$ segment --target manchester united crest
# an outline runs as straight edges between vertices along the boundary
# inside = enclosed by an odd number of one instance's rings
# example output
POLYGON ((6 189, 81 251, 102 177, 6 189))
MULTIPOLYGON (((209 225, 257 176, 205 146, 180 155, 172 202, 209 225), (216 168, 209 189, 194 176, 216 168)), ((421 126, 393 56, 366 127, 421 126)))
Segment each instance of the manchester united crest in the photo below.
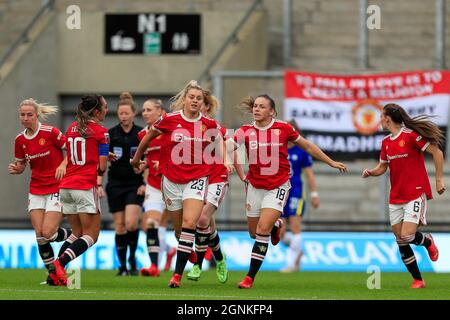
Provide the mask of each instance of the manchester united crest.
POLYGON ((352 109, 352 118, 353 124, 357 131, 361 134, 366 135, 370 135, 376 132, 381 124, 380 117, 382 110, 382 106, 375 100, 371 99, 367 99, 358 102, 352 109))
POLYGON ((46 140, 44 138, 40 138, 42 139, 39 139, 38 143, 40 144, 38 145, 44 146, 46 144, 46 140))
POLYGON ((404 141, 403 139, 399 141, 399 145, 400 147, 404 147, 405 145, 405 139, 404 141))

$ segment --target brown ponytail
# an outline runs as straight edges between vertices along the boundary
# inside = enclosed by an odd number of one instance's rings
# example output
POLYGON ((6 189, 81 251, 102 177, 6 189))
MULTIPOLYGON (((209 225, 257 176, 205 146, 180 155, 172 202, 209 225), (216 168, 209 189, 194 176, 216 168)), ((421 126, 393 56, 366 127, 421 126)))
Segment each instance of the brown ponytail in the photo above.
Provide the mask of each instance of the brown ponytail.
POLYGON ((82 137, 86 138, 87 133, 86 133, 88 121, 93 118, 92 115, 93 111, 97 109, 97 110, 101 111, 102 105, 102 96, 97 95, 93 94, 94 95, 86 95, 81 98, 82 102, 78 105, 77 112, 77 131, 82 137))
POLYGON ((270 108, 274 111, 275 117, 277 114, 275 102, 269 95, 265 94, 260 94, 262 95, 259 95, 255 98, 249 96, 245 98, 240 102, 238 107, 246 112, 251 114, 252 112, 253 106, 257 98, 263 98, 269 101, 270 108))
POLYGON ((413 130, 428 140, 432 145, 442 146, 445 137, 443 133, 435 123, 430 120, 433 116, 426 115, 422 115, 415 117, 411 118, 403 108, 396 104, 391 103, 384 106, 383 112, 385 116, 390 116, 393 122, 398 124, 402 124, 406 127, 413 130))

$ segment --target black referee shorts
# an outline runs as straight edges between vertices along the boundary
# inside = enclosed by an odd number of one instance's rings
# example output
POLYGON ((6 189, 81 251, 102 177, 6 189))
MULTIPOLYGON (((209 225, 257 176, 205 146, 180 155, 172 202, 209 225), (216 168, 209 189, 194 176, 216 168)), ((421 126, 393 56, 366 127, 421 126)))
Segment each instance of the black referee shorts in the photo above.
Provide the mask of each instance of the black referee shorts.
POLYGON ((126 205, 133 204, 137 205, 142 206, 144 199, 144 195, 137 195, 137 190, 139 186, 132 186, 128 187, 118 186, 111 186, 107 183, 105 192, 106 191, 109 210, 112 213, 125 210, 126 205))

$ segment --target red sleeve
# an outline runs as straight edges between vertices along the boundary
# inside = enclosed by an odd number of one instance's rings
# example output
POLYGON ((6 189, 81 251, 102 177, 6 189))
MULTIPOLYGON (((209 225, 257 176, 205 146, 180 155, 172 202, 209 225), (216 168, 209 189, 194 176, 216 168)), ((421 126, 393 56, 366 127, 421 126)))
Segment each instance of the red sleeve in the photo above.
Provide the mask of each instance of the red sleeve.
POLYGON ((66 142, 66 138, 61 131, 57 128, 53 127, 51 132, 53 140, 57 147, 62 149, 64 147, 66 142))
POLYGON ((20 161, 25 160, 25 154, 23 150, 22 144, 20 140, 21 140, 20 137, 22 136, 17 136, 15 140, 15 158, 20 161))
POLYGON ((386 140, 385 138, 382 142, 381 150, 380 153, 380 157, 379 161, 383 163, 387 163, 389 162, 387 158, 386 149, 386 140))
POLYGON ((99 145, 102 144, 109 144, 110 142, 109 134, 107 129, 106 128, 102 126, 98 126, 96 137, 96 141, 97 140, 99 145))
POLYGON ((142 130, 138 132, 138 140, 141 141, 142 141, 142 140, 146 133, 144 130, 142 130))
POLYGON ((161 133, 166 133, 169 131, 170 125, 170 121, 167 115, 163 115, 153 124, 151 129, 155 130, 161 133))
POLYGON ((292 142, 297 141, 300 137, 300 135, 294 128, 291 124, 287 123, 288 131, 288 135, 287 140, 292 142))
POLYGON ((221 125, 221 124, 216 121, 217 128, 222 136, 224 140, 228 140, 230 137, 227 129, 221 125))
POLYGON ((420 151, 425 151, 428 146, 429 146, 430 142, 425 138, 418 134, 417 132, 413 131, 410 135, 411 142, 414 146, 416 148, 422 150, 420 151))
POLYGON ((241 145, 245 143, 245 131, 241 126, 235 133, 233 137, 234 141, 239 145, 241 145))

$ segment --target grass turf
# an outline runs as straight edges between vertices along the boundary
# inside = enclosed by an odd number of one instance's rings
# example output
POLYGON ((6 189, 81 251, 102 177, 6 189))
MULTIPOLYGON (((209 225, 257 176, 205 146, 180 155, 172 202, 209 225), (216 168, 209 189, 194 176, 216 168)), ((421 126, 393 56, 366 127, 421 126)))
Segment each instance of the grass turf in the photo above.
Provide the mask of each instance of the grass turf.
POLYGON ((343 272, 339 273, 325 272, 303 272, 283 274, 276 272, 260 272, 257 277, 253 288, 249 290, 237 289, 237 283, 245 277, 245 272, 230 272, 229 279, 226 284, 220 284, 217 280, 214 270, 203 272, 199 282, 190 281, 184 276, 181 287, 174 289, 168 287, 168 282, 172 273, 161 273, 160 278, 154 278, 137 276, 117 277, 115 271, 81 270, 80 289, 70 289, 63 287, 55 287, 38 284, 46 279, 46 271, 41 269, 0 269, 0 300, 139 300, 143 299, 154 300, 295 300, 300 299, 315 300, 329 299, 336 300, 348 299, 353 300, 395 300, 412 299, 425 300, 450 299, 450 277, 446 274, 423 273, 427 285, 426 289, 410 289, 411 279, 409 273, 381 273, 381 289, 368 290, 366 283, 370 274, 343 272))

